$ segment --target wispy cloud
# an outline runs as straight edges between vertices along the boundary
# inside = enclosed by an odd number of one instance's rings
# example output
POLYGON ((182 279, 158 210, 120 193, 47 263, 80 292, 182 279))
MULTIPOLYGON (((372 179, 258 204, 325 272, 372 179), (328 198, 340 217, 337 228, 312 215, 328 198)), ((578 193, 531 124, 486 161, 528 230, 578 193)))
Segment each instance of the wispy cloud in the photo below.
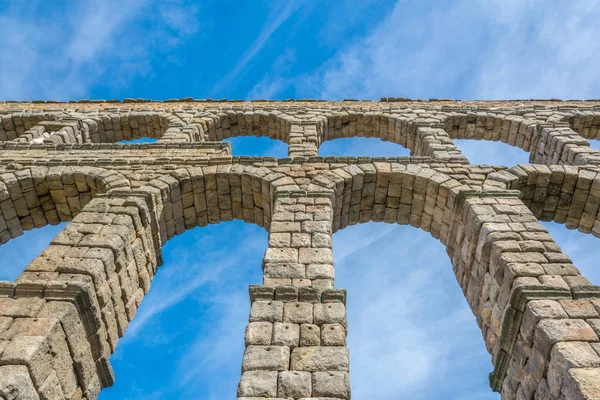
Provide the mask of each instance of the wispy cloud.
MULTIPOLYGON (((242 261, 242 253, 229 251, 216 245, 199 263, 198 255, 191 251, 181 241, 166 248, 165 255, 168 261, 160 269, 155 278, 158 282, 152 287, 152 297, 147 300, 128 328, 126 340, 134 340, 141 330, 158 315, 179 303, 203 287, 212 286, 225 279, 224 275, 233 272, 242 261)), ((261 238, 248 237, 240 239, 236 245, 247 249, 258 248, 261 238)))
MULTIPOLYGON (((443 398, 455 398, 456 393, 466 392, 473 393, 487 378, 491 365, 473 315, 468 308, 452 272, 452 268, 444 247, 427 233, 408 226, 389 226, 379 222, 347 228, 334 236, 334 254, 344 256, 336 258, 337 286, 348 289, 348 318, 349 330, 348 345, 351 355, 353 395, 359 398, 374 398, 386 400, 408 397, 416 399, 443 398), (433 387, 426 383, 435 380, 442 383, 433 387)), ((471 398, 494 399, 499 396, 488 391, 471 398)))
POLYGON ((378 98, 388 96, 420 98, 441 97, 485 99, 500 98, 595 98, 600 90, 599 74, 596 67, 600 62, 600 42, 594 39, 600 36, 600 27, 596 22, 600 16, 600 1, 574 2, 535 0, 524 1, 514 0, 460 0, 442 3, 434 0, 426 0, 416 5, 403 0, 398 0, 392 10, 364 36, 349 42, 340 43, 338 51, 314 71, 290 77, 285 87, 295 86, 298 97, 316 97, 330 99, 353 98, 378 98))
POLYGON ((213 87, 212 92, 216 94, 222 92, 224 88, 235 84, 236 79, 240 76, 246 66, 251 63, 253 59, 257 56, 265 44, 269 39, 278 29, 286 21, 303 5, 304 0, 293 0, 284 2, 277 2, 268 17, 268 21, 263 27, 257 37, 246 51, 241 57, 233 69, 228 73, 213 87))
POLYGON ((296 54, 294 48, 287 48, 281 55, 277 57, 273 63, 272 68, 273 72, 266 73, 261 80, 254 85, 246 97, 248 100, 259 99, 275 99, 279 93, 290 84, 290 80, 282 75, 287 73, 296 61, 296 54))
POLYGON ((182 0, 156 4, 157 0, 93 0, 86 2, 71 2, 55 7, 47 2, 33 1, 26 5, 10 6, 0 15, 0 57, 0 100, 48 99, 65 100, 90 96, 91 89, 100 83, 105 86, 130 84, 133 77, 151 73, 151 54, 178 46, 182 39, 195 34, 199 25, 194 17, 198 12, 198 6, 182 0), (153 25, 151 32, 145 32, 142 21, 153 25), (148 18, 154 8, 159 10, 158 17, 148 18), (30 15, 36 15, 35 23, 30 15))

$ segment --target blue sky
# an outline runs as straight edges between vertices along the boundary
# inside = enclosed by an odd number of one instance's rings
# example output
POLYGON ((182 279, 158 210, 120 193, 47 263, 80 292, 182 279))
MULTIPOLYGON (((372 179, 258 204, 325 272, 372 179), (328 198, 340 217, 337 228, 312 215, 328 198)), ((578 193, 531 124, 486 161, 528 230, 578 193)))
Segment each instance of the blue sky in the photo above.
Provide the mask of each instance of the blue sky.
MULTIPOLYGON (((385 97, 484 99, 499 98, 600 98, 600 29, 600 1, 507 0, 421 1, 417 2, 380 0, 284 1, 91 0, 85 1, 0 1, 0 100, 95 98, 104 99, 129 97, 159 99, 178 97, 248 99, 273 98, 377 99, 385 97)), ((444 247, 428 234, 410 227, 371 223, 354 226, 333 235, 337 286, 347 288, 352 390, 354 399, 499 399, 487 387, 487 375, 492 368, 475 321, 455 281, 444 247), (358 238, 371 239, 357 247, 358 238)), ((102 392, 100 399, 234 399, 243 354, 243 335, 249 312, 247 285, 261 282, 261 260, 268 239, 264 229, 238 221, 192 230, 171 240, 164 248, 165 263, 156 276, 151 291, 111 359, 118 378, 114 386, 102 392)), ((0 279, 13 279, 58 233, 60 226, 33 230, 1 247, 0 279)), ((564 251, 593 283, 600 284, 600 273, 592 252, 599 240, 550 222, 546 225, 564 251)), ((498 142, 456 141, 472 162, 511 165, 527 162, 527 153, 498 142)), ((407 155, 407 149, 374 139, 326 141, 321 150, 322 155, 407 155)), ((234 154, 286 156, 285 145, 266 138, 233 138, 234 154)))

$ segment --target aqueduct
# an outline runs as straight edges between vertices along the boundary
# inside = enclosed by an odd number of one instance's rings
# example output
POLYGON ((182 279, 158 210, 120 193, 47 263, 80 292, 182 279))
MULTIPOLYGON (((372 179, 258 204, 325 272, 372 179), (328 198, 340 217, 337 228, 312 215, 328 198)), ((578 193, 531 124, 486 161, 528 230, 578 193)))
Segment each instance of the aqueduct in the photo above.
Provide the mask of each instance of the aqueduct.
POLYGON ((589 283, 556 244, 538 220, 552 220, 600 237, 600 152, 589 146, 588 139, 600 138, 600 102, 520 101, 495 102, 415 101, 388 99, 381 101, 212 102, 186 99, 162 103, 130 100, 126 102, 0 103, 0 243, 47 224, 70 222, 14 282, 0 282, 0 399, 94 399, 115 380, 109 361, 162 261, 161 246, 173 236, 198 226, 238 219, 265 227, 270 237, 263 261, 263 284, 249 287, 251 306, 238 400, 279 399, 350 400, 349 356, 346 344, 345 290, 335 288, 331 234, 345 226, 371 221, 406 224, 428 231, 446 247, 456 278, 472 310, 494 364, 489 385, 505 399, 600 399, 600 288, 589 283), (470 164, 452 139, 498 140, 530 152, 530 164, 508 167, 470 164), (323 141, 347 137, 376 137, 409 148, 411 157, 320 157, 318 148, 323 141), (222 139, 237 136, 265 136, 288 143, 288 158, 231 156, 231 146, 222 139), (147 137, 158 139, 155 143, 121 144, 117 142, 147 137))

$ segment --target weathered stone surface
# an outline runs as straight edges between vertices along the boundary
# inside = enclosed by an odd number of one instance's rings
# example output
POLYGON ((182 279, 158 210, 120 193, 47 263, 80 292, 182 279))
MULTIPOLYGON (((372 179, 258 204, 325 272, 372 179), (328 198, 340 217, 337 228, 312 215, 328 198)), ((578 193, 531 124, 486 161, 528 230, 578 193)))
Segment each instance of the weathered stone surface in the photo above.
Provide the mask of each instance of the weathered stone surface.
POLYGON ((160 248, 172 237, 194 227, 236 219, 263 226, 270 233, 263 263, 263 291, 251 290, 252 307, 246 337, 245 372, 240 385, 239 399, 290 398, 341 400, 349 398, 345 292, 335 290, 332 233, 350 225, 372 221, 406 224, 425 230, 447 247, 453 270, 480 327, 495 366, 490 383, 504 398, 561 400, 595 398, 596 365, 600 354, 600 289, 585 279, 537 220, 551 220, 600 237, 600 151, 591 148, 587 140, 600 138, 600 101, 577 102, 415 102, 387 97, 381 102, 213 103, 183 99, 184 105, 141 103, 129 98, 127 107, 90 104, 20 104, 17 112, 14 105, 0 103, 0 245, 34 227, 72 221, 14 283, 0 283, 0 367, 26 367, 37 394, 43 398, 92 399, 115 379, 107 359, 135 314, 161 261, 160 248), (501 141, 529 152, 531 163, 509 168, 470 164, 452 140, 456 138, 501 141), (327 140, 353 136, 375 137, 408 147, 412 157, 319 157, 319 145, 327 140), (268 136, 288 143, 289 159, 233 157, 225 137, 268 136), (113 142, 143 137, 158 138, 157 144, 124 145, 113 142), (45 344, 51 356, 40 350, 45 344))
POLYGON ((20 365, 7 365, 3 366, 0 366, 0 375, 3 379, 0 379, 0 396, 7 400, 39 400, 40 398, 37 393, 26 366, 20 365))
POLYGON ((573 368, 568 371, 568 376, 562 389, 562 393, 566 399, 578 399, 591 400, 600 398, 600 368, 573 368))
POLYGON ((298 324, 284 323, 274 323, 273 338, 272 344, 279 346, 286 346, 292 348, 299 346, 299 334, 300 328, 298 324))
POLYGON ((291 370, 308 371, 348 371, 349 367, 349 357, 348 350, 344 347, 300 347, 292 350, 291 361, 291 370))
POLYGON ((287 323, 291 323, 300 324, 306 323, 310 324, 313 323, 313 304, 307 303, 292 302, 290 303, 285 303, 283 311, 283 321, 287 323))
POLYGON ((330 397, 344 399, 350 399, 350 384, 348 372, 334 371, 328 371, 326 372, 315 372, 312 374, 313 396, 320 397, 330 397))
POLYGON ((283 371, 289 369, 290 355, 290 351, 289 347, 283 346, 260 346, 252 345, 247 347, 244 355, 242 369, 245 371, 254 371, 258 370, 269 371, 283 371))
POLYGON ((277 396, 277 385, 278 373, 275 371, 247 371, 243 373, 238 389, 238 397, 267 397, 272 398, 277 396))
POLYGON ((251 322, 247 325, 245 339, 246 346, 253 345, 267 345, 271 344, 271 340, 273 335, 273 324, 270 322, 251 322))
POLYGON ((0 359, 0 365, 17 365, 22 364, 26 365, 31 373, 31 379, 38 388, 42 385, 52 370, 52 356, 47 342, 45 338, 41 336, 17 336, 11 340, 9 344, 5 347, 0 359))
POLYGON ((281 322, 283 318, 284 304, 278 301, 257 301, 252 304, 250 319, 251 322, 281 322))
POLYGON ((311 372, 291 371, 279 372, 278 389, 278 396, 285 398, 298 398, 311 396, 312 392, 311 372))
POLYGON ((345 306, 341 303, 324 303, 322 304, 315 304, 314 311, 314 323, 319 325, 328 324, 333 324, 337 323, 339 324, 346 325, 346 313, 345 306))

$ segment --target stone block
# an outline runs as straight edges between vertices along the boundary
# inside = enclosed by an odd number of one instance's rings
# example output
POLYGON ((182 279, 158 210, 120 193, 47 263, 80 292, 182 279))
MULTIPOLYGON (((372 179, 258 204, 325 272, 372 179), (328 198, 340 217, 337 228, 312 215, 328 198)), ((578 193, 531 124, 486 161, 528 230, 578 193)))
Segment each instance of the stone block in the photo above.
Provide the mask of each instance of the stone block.
POLYGON ((278 346, 286 346, 292 348, 297 347, 299 344, 300 327, 298 324, 286 323, 275 323, 273 331, 273 340, 272 344, 278 346))
POLYGON ((252 303, 250 315, 250 322, 282 322, 284 309, 284 302, 276 301, 256 301, 252 303))
POLYGON ((51 373, 39 389, 41 400, 61 400, 66 398, 62 390, 59 380, 55 371, 52 371, 51 373))
POLYGON ((332 264, 310 264, 306 266, 306 278, 311 279, 334 279, 334 268, 332 264))
POLYGON ((587 299, 583 299, 579 300, 560 300, 560 303, 570 318, 577 319, 598 318, 599 316, 597 311, 591 302, 587 299))
POLYGON ((30 377, 27 367, 23 365, 5 365, 0 367, 0 389, 0 397, 7 400, 41 400, 30 377))
POLYGON ((326 324, 321 327, 321 346, 346 346, 346 331, 343 325, 337 324, 326 324))
POLYGON ((294 371, 285 371, 279 373, 278 382, 278 396, 284 398, 293 398, 310 397, 312 393, 312 383, 311 381, 312 377, 310 372, 294 371))
POLYGON ((306 371, 349 371, 349 356, 347 348, 343 347, 321 347, 298 347, 292 351, 291 360, 291 370, 306 371))
POLYGON ((327 248, 300 248, 298 262, 306 264, 328 264, 333 265, 333 254, 331 249, 327 248))
POLYGON ((290 349, 285 346, 257 346, 253 345, 247 347, 243 358, 242 371, 249 371, 262 370, 271 371, 284 371, 289 369, 290 355, 290 349))
POLYGON ((327 397, 343 399, 350 399, 350 384, 349 375, 347 372, 339 371, 327 371, 323 372, 315 372, 312 374, 313 396, 318 397, 327 397))
POLYGON ((278 371, 245 371, 242 375, 238 388, 238 397, 246 397, 273 398, 277 396, 277 387, 278 371))
POLYGON ((290 248, 268 248, 265 254, 263 262, 266 264, 271 263, 298 263, 298 249, 290 248))
POLYGON ((600 368, 573 368, 568 371, 568 375, 563 385, 561 392, 565 399, 588 400, 600 399, 600 368))
POLYGON ((300 279, 304 279, 306 275, 306 266, 302 264, 287 262, 280 262, 274 263, 270 262, 264 265, 264 277, 275 278, 300 279))
POLYGON ((564 381, 568 378, 568 372, 570 368, 587 367, 600 367, 600 358, 589 343, 585 342, 559 342, 552 348, 550 362, 547 374, 547 379, 552 396, 559 397, 564 381))
POLYGON ((313 323, 313 304, 309 303, 293 302, 285 303, 283 309, 283 322, 290 323, 298 324, 302 324, 306 323, 311 324, 313 323))
POLYGON ((314 323, 318 325, 329 324, 335 324, 337 323, 346 326, 347 325, 346 318, 346 311, 345 306, 341 303, 323 303, 319 304, 315 304, 314 309, 314 323))
POLYGON ((299 344, 304 347, 311 346, 320 346, 320 339, 321 337, 320 328, 318 325, 310 324, 302 324, 300 327, 300 340, 299 344))
POLYGON ((559 320, 542 320, 538 325, 535 332, 534 341, 535 345, 539 348, 542 353, 548 355, 553 345, 559 342, 574 341, 585 341, 587 342, 598 341, 598 337, 589 324, 582 320, 572 319, 563 319, 559 320))
POLYGON ((0 315, 7 317, 34 317, 41 310, 45 303, 45 300, 36 298, 22 298, 18 299, 4 298, 0 298, 0 315))
POLYGON ((36 387, 40 387, 50 374, 53 369, 51 352, 45 337, 35 336, 19 336, 12 339, 10 343, 5 348, 0 358, 0 365, 11 365, 22 364, 26 365, 30 372, 32 380, 36 387))
POLYGON ((246 346, 253 345, 270 345, 273 334, 273 324, 270 322, 250 322, 247 326, 245 336, 245 340, 246 346))

